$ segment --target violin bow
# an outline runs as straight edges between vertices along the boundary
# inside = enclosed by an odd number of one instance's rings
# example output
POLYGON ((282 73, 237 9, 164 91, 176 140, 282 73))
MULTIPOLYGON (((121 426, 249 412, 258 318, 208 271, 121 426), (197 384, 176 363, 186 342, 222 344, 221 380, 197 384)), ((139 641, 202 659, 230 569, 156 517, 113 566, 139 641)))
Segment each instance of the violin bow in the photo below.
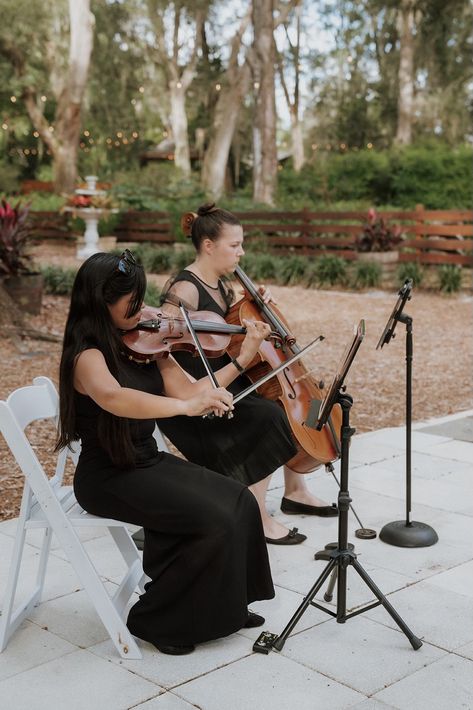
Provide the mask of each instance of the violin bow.
MULTIPOLYGON (((182 314, 187 327, 191 335, 209 378, 214 388, 218 389, 220 386, 213 371, 210 366, 207 358, 195 331, 187 311, 181 301, 179 304, 179 308, 182 314)), ((229 419, 233 417, 233 413, 229 411, 224 415, 229 419)), ((207 418, 213 418, 213 413, 210 413, 203 416, 207 418)))
POLYGON ((301 357, 309 352, 320 342, 325 339, 323 335, 320 335, 306 346, 301 349, 291 357, 272 370, 234 397, 233 402, 235 404, 273 377, 281 372, 289 366, 298 361, 301 357))

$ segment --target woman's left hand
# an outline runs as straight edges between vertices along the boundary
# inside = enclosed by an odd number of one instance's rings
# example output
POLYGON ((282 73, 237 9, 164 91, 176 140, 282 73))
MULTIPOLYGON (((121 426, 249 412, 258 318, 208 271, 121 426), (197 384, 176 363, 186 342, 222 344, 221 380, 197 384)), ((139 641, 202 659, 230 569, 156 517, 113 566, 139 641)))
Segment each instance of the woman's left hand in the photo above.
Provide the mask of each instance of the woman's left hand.
POLYGON ((260 285, 258 288, 258 291, 262 297, 264 303, 267 304, 270 302, 274 303, 276 306, 276 301, 273 299, 272 294, 269 288, 264 285, 260 285))
POLYGON ((242 323, 246 328, 246 334, 241 346, 240 352, 238 359, 241 365, 246 367, 251 361, 256 354, 261 344, 270 334, 271 330, 269 325, 265 322, 242 319, 242 323))

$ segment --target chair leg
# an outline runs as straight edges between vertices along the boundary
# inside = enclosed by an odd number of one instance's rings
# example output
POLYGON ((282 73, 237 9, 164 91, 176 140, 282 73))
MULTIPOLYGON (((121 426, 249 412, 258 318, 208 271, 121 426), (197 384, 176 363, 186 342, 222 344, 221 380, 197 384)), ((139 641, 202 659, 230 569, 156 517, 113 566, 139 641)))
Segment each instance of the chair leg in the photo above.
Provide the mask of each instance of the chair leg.
POLYGON ((81 543, 75 531, 71 526, 67 528, 60 525, 54 531, 84 587, 110 637, 121 657, 131 659, 141 659, 142 655, 133 637, 99 577, 98 573, 81 543))
POLYGON ((0 619, 0 653, 6 648, 9 638, 37 604, 40 598, 43 586, 37 583, 35 589, 28 599, 15 610, 14 605, 26 539, 25 521, 31 508, 32 494, 31 489, 26 482, 24 491, 11 559, 2 612, 0 619))

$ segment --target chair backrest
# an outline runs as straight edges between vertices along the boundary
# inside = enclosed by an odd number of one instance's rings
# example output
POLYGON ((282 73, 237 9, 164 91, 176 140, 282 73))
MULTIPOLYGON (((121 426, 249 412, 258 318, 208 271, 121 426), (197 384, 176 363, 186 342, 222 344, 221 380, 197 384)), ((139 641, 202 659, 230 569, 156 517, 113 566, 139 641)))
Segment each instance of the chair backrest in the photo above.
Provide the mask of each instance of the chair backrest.
POLYGON ((70 451, 66 449, 59 453, 57 461, 55 475, 49 480, 24 430, 31 423, 38 420, 50 419, 57 424, 59 399, 54 385, 49 378, 42 377, 35 380, 34 384, 17 389, 5 400, 0 402, 0 430, 17 462, 31 487, 38 498, 40 489, 45 493, 45 483, 50 488, 54 488, 62 483, 66 460, 69 455, 76 461, 78 455, 77 451, 70 451))

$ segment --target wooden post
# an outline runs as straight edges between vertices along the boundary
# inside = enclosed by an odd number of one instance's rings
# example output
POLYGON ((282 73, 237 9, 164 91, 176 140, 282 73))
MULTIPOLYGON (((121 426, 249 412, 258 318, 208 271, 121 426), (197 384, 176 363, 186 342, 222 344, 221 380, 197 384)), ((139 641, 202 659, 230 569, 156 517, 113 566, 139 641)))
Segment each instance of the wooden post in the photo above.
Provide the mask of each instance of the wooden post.
MULTIPOLYGON (((420 204, 416 204, 415 208, 416 216, 415 218, 416 226, 421 225, 423 226, 425 222, 424 209, 424 205, 420 204)), ((422 249, 416 247, 416 261, 419 262, 421 261, 422 249)), ((416 237, 426 238, 424 232, 420 232, 418 233, 416 228, 416 237)))

